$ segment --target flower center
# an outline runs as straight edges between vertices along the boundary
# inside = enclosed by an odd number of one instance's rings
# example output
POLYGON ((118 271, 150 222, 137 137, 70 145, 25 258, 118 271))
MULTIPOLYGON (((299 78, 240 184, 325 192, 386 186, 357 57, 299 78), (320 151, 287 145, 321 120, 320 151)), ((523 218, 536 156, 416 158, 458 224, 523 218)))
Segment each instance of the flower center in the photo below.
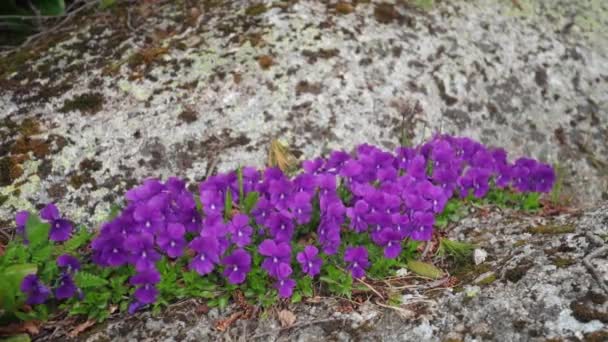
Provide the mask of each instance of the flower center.
POLYGON ((202 255, 201 253, 200 259, 201 261, 205 261, 206 260, 205 255, 202 255))
POLYGON ((233 269, 234 272, 238 271, 238 266, 234 266, 233 269))
POLYGON ((175 242, 173 241, 171 241, 170 244, 171 247, 175 247, 175 242))
POLYGON ((277 263, 278 261, 277 257, 274 257, 273 260, 274 263, 277 263))
POLYGON ((147 227, 145 228, 150 228, 151 224, 150 221, 146 221, 145 226, 147 227))
POLYGON ((240 231, 238 231, 237 235, 240 237, 244 236, 242 235, 244 234, 240 231))

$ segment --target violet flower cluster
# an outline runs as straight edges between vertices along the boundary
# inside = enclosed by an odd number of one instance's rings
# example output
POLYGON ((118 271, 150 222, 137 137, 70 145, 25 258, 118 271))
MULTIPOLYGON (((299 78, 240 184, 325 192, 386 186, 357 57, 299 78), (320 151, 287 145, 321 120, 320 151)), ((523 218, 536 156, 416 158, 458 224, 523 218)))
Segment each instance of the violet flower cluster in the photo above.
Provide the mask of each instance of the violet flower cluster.
MULTIPOLYGON (((363 277, 370 264, 367 249, 362 246, 342 246, 342 235, 348 230, 358 234, 368 234, 373 242, 384 249, 385 258, 396 258, 400 255, 402 243, 407 239, 426 241, 431 239, 436 215, 441 214, 449 198, 473 196, 480 198, 486 195, 491 187, 510 188, 519 192, 549 192, 556 179, 552 166, 522 157, 511 164, 504 149, 492 149, 468 138, 439 135, 419 147, 399 147, 392 153, 367 144, 359 145, 352 154, 344 151, 333 151, 328 157, 303 161, 303 173, 290 177, 274 166, 261 171, 251 167, 209 177, 199 185, 201 212, 197 209, 197 202, 183 180, 173 177, 164 182, 152 178, 126 193, 127 205, 115 219, 102 225, 99 235, 92 243, 93 261, 103 267, 133 266, 136 273, 129 281, 136 289, 130 312, 156 301, 160 279, 156 264, 163 254, 171 260, 189 255, 189 268, 203 276, 215 272, 221 273, 231 285, 244 283, 252 267, 252 251, 263 256, 262 267, 273 281, 281 297, 291 297, 296 285, 294 278, 300 272, 312 278, 319 274, 323 263, 322 254, 335 255, 343 251, 344 264, 354 278, 363 277), (297 254, 294 250, 294 237, 303 227, 312 228, 316 235, 315 245, 308 245, 297 254), (250 214, 244 213, 238 205, 253 191, 259 196, 250 214), (232 200, 231 207, 237 209, 235 215, 226 215, 226 200, 232 200), (297 264, 291 261, 295 253, 297 264)), ((48 217, 54 220, 56 215, 51 212, 48 217)), ((61 221, 57 221, 57 230, 62 227, 61 221)))

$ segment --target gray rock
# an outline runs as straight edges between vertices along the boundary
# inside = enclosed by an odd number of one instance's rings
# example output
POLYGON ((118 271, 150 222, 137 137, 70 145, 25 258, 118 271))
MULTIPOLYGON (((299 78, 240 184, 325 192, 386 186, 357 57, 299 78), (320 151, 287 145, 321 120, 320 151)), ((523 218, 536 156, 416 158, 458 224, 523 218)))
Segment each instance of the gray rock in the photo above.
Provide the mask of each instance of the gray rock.
MULTIPOLYGON (((486 340, 515 341, 575 340, 600 341, 608 338, 608 293, 604 293, 582 262, 583 258, 598 247, 588 241, 587 234, 592 234, 606 240, 608 236, 608 206, 597 209, 554 217, 526 216, 510 211, 495 211, 482 218, 472 215, 448 233, 453 239, 462 234, 478 238, 475 242, 489 253, 487 261, 466 271, 456 269, 453 274, 461 282, 452 288, 430 290, 422 286, 404 290, 402 304, 395 309, 388 309, 371 302, 355 305, 352 312, 341 310, 348 302, 333 298, 314 299, 304 304, 284 305, 298 317, 291 328, 281 328, 275 313, 270 311, 258 318, 238 321, 223 333, 215 329, 216 320, 226 318, 239 309, 232 306, 221 312, 214 309, 207 314, 197 314, 195 302, 189 302, 171 307, 159 317, 153 317, 147 312, 124 319, 116 319, 82 336, 82 340, 93 341, 123 340, 128 341, 200 341, 204 340, 299 341, 329 340, 344 341, 378 340, 383 341, 482 341, 486 340), (485 270, 492 270, 497 276, 495 281, 473 286, 467 285, 485 270), (540 223, 545 227, 573 227, 568 234, 545 229, 540 233, 532 233, 540 223)), ((603 278, 608 276, 606 256, 593 262, 603 278)))
POLYGON ((393 149, 403 138, 417 144, 438 131, 470 136, 490 145, 506 147, 513 158, 526 154, 561 166, 564 193, 583 205, 594 205, 607 198, 608 66, 608 6, 604 1, 529 0, 509 1, 487 0, 478 4, 465 1, 441 1, 428 13, 403 4, 358 3, 351 14, 341 15, 323 1, 278 3, 247 12, 246 2, 207 2, 195 11, 170 2, 153 9, 143 4, 129 18, 124 7, 116 8, 112 26, 101 17, 54 39, 47 49, 43 42, 27 56, 9 56, 2 60, 0 107, 0 159, 0 217, 8 222, 18 209, 33 209, 52 200, 75 221, 96 227, 125 190, 145 177, 178 175, 197 182, 213 164, 224 171, 245 164, 262 166, 270 139, 283 138, 304 159, 336 148, 351 149, 358 143, 371 143, 393 149), (32 133, 21 123, 36 122, 41 128, 32 133), (18 141, 25 135, 36 144, 18 141), (102 164, 92 170, 88 161, 102 164))

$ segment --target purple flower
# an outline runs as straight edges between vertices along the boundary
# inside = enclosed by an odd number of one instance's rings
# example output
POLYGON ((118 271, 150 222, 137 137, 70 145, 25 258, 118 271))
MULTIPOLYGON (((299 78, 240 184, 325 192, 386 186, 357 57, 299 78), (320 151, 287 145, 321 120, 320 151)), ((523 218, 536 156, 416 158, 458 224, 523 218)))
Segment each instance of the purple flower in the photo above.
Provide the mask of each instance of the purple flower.
POLYGON ((77 293, 78 289, 75 284, 70 274, 64 272, 59 279, 59 284, 55 291, 55 297, 60 300, 67 299, 73 297, 77 293))
POLYGON ((319 189, 319 193, 320 197, 325 197, 329 195, 334 194, 337 188, 337 184, 335 175, 329 174, 319 174, 316 179, 316 184, 319 189))
POLYGON ((278 272, 277 279, 275 284, 275 288, 277 288, 280 297, 285 298, 290 298, 296 285, 296 282, 288 277, 292 274, 292 269, 290 265, 284 263, 280 265, 278 272))
POLYGON ((409 164, 418 153, 415 148, 400 147, 396 149, 396 163, 399 169, 400 169, 405 171, 409 169, 409 164))
POLYGON ((402 234, 399 232, 390 228, 384 228, 380 234, 381 245, 384 246, 384 255, 386 258, 393 259, 399 256, 401 252, 401 248, 402 234))
POLYGON ((135 266, 136 271, 140 272, 155 267, 156 262, 160 259, 160 255, 154 248, 154 238, 152 234, 145 232, 128 236, 124 244, 126 249, 130 251, 129 263, 135 266))
POLYGON ((369 205, 363 200, 358 200, 352 208, 347 208, 346 214, 350 220, 350 225, 349 223, 350 228, 359 233, 367 230, 368 226, 366 219, 369 209, 369 205))
POLYGON ((189 247, 197 253, 191 260, 188 267, 201 275, 205 275, 211 273, 216 265, 220 262, 219 244, 216 238, 212 237, 197 237, 190 242, 189 247))
POLYGON ((368 260, 368 250, 364 247, 350 247, 350 246, 346 248, 344 255, 344 260, 347 264, 347 268, 351 273, 354 278, 361 278, 365 276, 365 271, 369 266, 370 264, 368 260))
POLYGON ((218 254, 222 255, 228 248, 230 243, 227 237, 228 231, 228 227, 223 221, 223 217, 218 215, 214 216, 206 217, 203 224, 203 228, 200 234, 201 237, 210 238, 216 239, 218 243, 218 254))
POLYGON ((359 161, 354 159, 352 159, 345 162, 341 169, 339 174, 345 179, 348 184, 359 178, 358 176, 362 174, 363 167, 359 161))
POLYGON ((225 198, 222 194, 215 191, 203 191, 200 196, 201 202, 203 206, 203 210, 206 215, 214 215, 221 214, 224 209, 225 198))
POLYGON ((25 234, 25 227, 27 223, 30 213, 27 211, 24 210, 17 212, 15 217, 16 227, 16 233, 24 238, 26 237, 25 234))
POLYGON ((317 159, 310 160, 306 160, 302 162, 302 167, 306 173, 313 174, 318 174, 323 171, 323 168, 325 161, 323 158, 315 158, 317 159))
POLYGON ((417 184, 417 191, 421 197, 431 204, 431 210, 435 213, 441 213, 443 210, 448 200, 448 198, 445 194, 442 188, 435 186, 429 181, 424 181, 417 184))
POLYGON ((35 305, 44 303, 49 296, 51 292, 48 287, 41 283, 37 275, 31 274, 24 277, 21 283, 20 287, 21 291, 27 295, 26 304, 31 305, 35 305))
POLYGON ((399 214, 396 214, 392 215, 391 220, 393 224, 393 229, 400 234, 400 235, 402 239, 408 237, 410 233, 411 227, 411 225, 410 220, 408 215, 399 214))
POLYGON ((57 264, 59 267, 64 269, 67 273, 71 273, 79 270, 81 265, 80 264, 79 260, 75 257, 71 255, 67 254, 63 254, 57 258, 57 264))
POLYGON ((258 252, 262 255, 266 257, 262 263, 262 268, 266 270, 272 277, 278 278, 279 271, 279 267, 282 263, 289 265, 291 257, 291 248, 288 243, 282 242, 266 239, 260 244, 258 248, 258 252))
POLYGON ((232 235, 232 242, 239 247, 245 247, 251 243, 251 238, 253 231, 252 227, 249 224, 249 217, 244 214, 238 214, 233 217, 228 229, 232 235))
POLYGON ((426 212, 421 212, 419 211, 414 213, 411 219, 411 225, 412 229, 410 235, 413 240, 423 241, 427 241, 431 239, 433 231, 434 217, 432 213, 426 212))
POLYGON ((260 198, 257 203, 254 210, 252 211, 252 215, 254 216, 256 224, 264 227, 267 223, 271 214, 275 211, 270 201, 265 198, 260 198))
POLYGON ((185 227, 187 232, 194 233, 198 233, 201 231, 202 225, 202 218, 198 211, 196 209, 192 209, 187 211, 183 214, 183 221, 182 221, 185 227))
POLYGON ((473 190, 473 195, 478 198, 481 198, 486 195, 489 190, 489 179, 491 174, 488 169, 478 168, 471 168, 467 170, 465 175, 459 179, 459 183, 461 187, 461 196, 465 198, 468 194, 469 190, 473 190))
POLYGON ((270 195, 270 203, 278 209, 285 209, 288 207, 291 194, 293 190, 293 186, 291 182, 286 179, 281 179, 277 180, 270 180, 269 185, 268 191, 270 195))
POLYGON ((157 235, 156 241, 158 245, 169 257, 174 258, 180 257, 183 253, 183 250, 186 244, 185 238, 184 237, 185 233, 185 229, 183 225, 178 223, 169 223, 164 231, 163 231, 157 235))
POLYGON ((293 198, 290 204, 290 208, 293 215, 297 224, 305 224, 309 222, 311 218, 312 209, 312 205, 311 200, 312 196, 306 192, 298 192, 293 198))
POLYGON ((245 167, 242 169, 243 187, 243 192, 246 194, 250 192, 255 191, 256 187, 260 180, 260 175, 259 171, 255 168, 251 167, 245 167))
POLYGON ((95 263, 102 266, 118 267, 124 265, 128 260, 129 253, 124 246, 125 239, 123 235, 104 235, 102 234, 92 241, 91 246, 94 252, 92 258, 95 263))
POLYGON ((345 163, 351 159, 351 156, 347 152, 343 151, 333 151, 330 155, 326 163, 325 167, 327 171, 333 174, 339 173, 345 163))
POLYGON ((138 286, 134 294, 135 297, 139 303, 144 304, 150 304, 155 302, 158 294, 158 290, 156 289, 155 285, 160 282, 160 273, 155 269, 151 268, 140 272, 131 277, 130 282, 131 285, 136 285, 138 286))
POLYGON ((552 188, 556 178, 555 171, 550 165, 544 164, 539 164, 532 170, 531 174, 532 176, 530 181, 534 184, 531 187, 534 191, 544 193, 550 192, 552 188))
POLYGON ((299 263, 301 268, 304 273, 312 277, 320 273, 322 263, 322 259, 318 255, 318 250, 315 246, 309 245, 304 248, 304 250, 297 254, 296 258, 299 263))
POLYGON ((45 219, 51 226, 49 234, 49 239, 58 242, 65 241, 69 239, 72 231, 73 226, 71 222, 68 220, 61 218, 58 208, 52 203, 50 203, 42 209, 40 213, 41 218, 45 219))
POLYGON ((271 236, 278 241, 290 241, 293 235, 294 230, 294 226, 293 222, 290 217, 287 216, 285 212, 275 212, 270 215, 267 223, 271 236))
POLYGON ((251 270, 251 257, 245 250, 241 249, 237 249, 230 255, 225 257, 222 262, 225 267, 223 275, 228 278, 229 283, 234 284, 239 284, 245 281, 247 273, 251 270))
POLYGON ((316 184, 316 178, 314 175, 307 173, 302 173, 294 178, 293 182, 294 192, 299 193, 303 192, 311 194, 314 192, 316 184))
POLYGON ((139 228, 141 230, 147 231, 152 233, 160 231, 165 227, 165 219, 163 214, 160 209, 159 204, 143 202, 136 206, 133 212, 133 217, 139 228))
POLYGON ((138 187, 131 189, 126 192, 125 196, 129 201, 134 202, 146 201, 162 191, 164 187, 160 181, 156 179, 146 179, 143 184, 138 187))

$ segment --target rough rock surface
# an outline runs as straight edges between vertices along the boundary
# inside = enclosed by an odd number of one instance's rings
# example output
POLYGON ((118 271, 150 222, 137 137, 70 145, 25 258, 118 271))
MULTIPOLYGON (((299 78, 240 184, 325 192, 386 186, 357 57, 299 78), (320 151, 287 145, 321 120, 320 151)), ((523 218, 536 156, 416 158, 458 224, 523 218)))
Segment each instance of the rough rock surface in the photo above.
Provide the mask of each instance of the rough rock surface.
MULTIPOLYGON (((601 246, 595 245, 587 235, 598 237, 604 245, 608 245, 608 206, 597 209, 554 217, 524 216, 520 213, 508 211, 477 211, 450 230, 448 237, 473 241, 488 254, 483 262, 466 270, 458 270, 453 274, 462 282, 454 288, 411 288, 402 291, 403 302, 398 309, 387 309, 369 302, 354 307, 354 311, 343 312, 345 302, 324 298, 305 304, 291 305, 287 308, 297 315, 292 328, 282 330, 275 312, 268 312, 266 317, 237 321, 223 333, 215 329, 218 320, 227 318, 236 311, 234 307, 221 311, 214 309, 202 315, 194 304, 176 305, 157 318, 145 313, 111 322, 88 333, 81 339, 88 341, 112 341, 118 339, 128 341, 275 341, 481 341, 486 340, 509 341, 606 341, 608 337, 608 293, 603 291, 583 263, 583 258, 601 246)), ((601 281, 608 286, 608 263, 605 255, 590 261, 596 270, 601 281)))
POLYGON ((504 147, 514 156, 528 155, 560 165, 565 191, 585 206, 607 199, 608 111, 608 3, 600 0, 529 0, 439 1, 429 10, 421 10, 402 0, 397 3, 354 1, 352 5, 315 1, 268 1, 261 3, 186 0, 182 1, 141 2, 138 6, 118 6, 93 18, 78 19, 73 30, 63 31, 33 48, 1 58, 0 71, 0 220, 9 221, 17 209, 37 208, 52 200, 74 220, 95 226, 126 189, 147 176, 181 175, 195 182, 215 165, 222 171, 241 164, 262 165, 271 138, 282 137, 301 157, 310 157, 334 148, 350 149, 363 141, 392 148, 405 139, 417 143, 437 131, 471 136, 491 145, 504 147))

